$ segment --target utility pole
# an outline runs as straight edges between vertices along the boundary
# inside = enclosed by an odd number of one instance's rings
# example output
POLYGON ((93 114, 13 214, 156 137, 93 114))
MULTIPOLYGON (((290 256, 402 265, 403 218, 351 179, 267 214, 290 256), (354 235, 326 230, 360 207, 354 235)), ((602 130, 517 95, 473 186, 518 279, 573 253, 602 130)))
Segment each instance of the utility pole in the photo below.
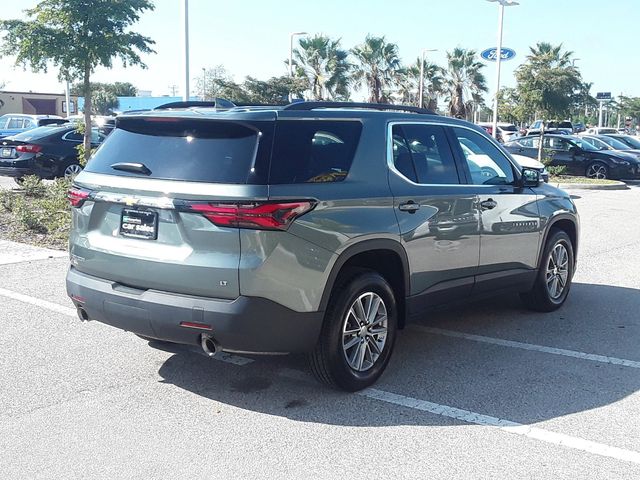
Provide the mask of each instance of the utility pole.
POLYGON ((434 52, 438 49, 422 49, 421 54, 420 72, 419 87, 419 100, 418 107, 423 108, 424 88, 424 70, 425 56, 426 52, 434 52))
POLYGON ((486 0, 490 2, 499 2, 499 14, 498 31, 496 55, 496 89, 494 105, 492 128, 492 136, 497 140, 498 107, 498 103, 500 88, 501 58, 502 46, 503 20, 504 14, 504 6, 517 6, 519 3, 513 0, 486 0))
POLYGON ((67 119, 70 116, 71 112, 70 91, 69 81, 67 79, 66 83, 65 90, 66 114, 67 119))
POLYGON ((183 0, 183 15, 184 37, 184 86, 183 101, 189 101, 190 96, 189 75, 189 36, 188 13, 188 0, 183 0))

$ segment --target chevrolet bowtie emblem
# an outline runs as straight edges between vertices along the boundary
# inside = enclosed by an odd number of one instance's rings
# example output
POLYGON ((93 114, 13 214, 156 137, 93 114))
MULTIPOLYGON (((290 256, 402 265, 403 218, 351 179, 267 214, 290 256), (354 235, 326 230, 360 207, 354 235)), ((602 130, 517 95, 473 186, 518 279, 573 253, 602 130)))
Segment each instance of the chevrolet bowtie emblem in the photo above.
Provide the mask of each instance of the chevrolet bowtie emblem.
POLYGON ((139 199, 134 197, 127 197, 123 199, 125 204, 128 206, 132 206, 138 203, 139 201, 139 199))

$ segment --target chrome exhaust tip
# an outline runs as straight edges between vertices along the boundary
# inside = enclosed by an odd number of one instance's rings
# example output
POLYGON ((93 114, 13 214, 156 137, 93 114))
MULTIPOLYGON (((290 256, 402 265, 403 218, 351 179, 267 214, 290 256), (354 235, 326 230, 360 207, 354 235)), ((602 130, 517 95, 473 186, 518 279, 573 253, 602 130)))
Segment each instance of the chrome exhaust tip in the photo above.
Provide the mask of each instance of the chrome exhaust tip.
POLYGON ((207 356, 212 357, 216 355, 219 351, 219 347, 216 341, 210 335, 202 334, 201 337, 201 346, 204 352, 207 356))
POLYGON ((78 307, 77 309, 77 313, 79 318, 82 322, 86 322, 90 320, 90 319, 87 312, 82 307, 78 307))

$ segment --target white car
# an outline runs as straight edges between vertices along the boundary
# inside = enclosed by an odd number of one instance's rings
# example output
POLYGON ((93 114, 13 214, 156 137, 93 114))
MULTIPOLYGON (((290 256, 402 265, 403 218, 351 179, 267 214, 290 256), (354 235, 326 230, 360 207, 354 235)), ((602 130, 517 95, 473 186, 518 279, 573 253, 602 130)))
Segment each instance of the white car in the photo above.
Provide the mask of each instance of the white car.
MULTIPOLYGON (((477 175, 483 175, 483 169, 491 169, 493 175, 505 178, 506 174, 501 171, 495 171, 496 165, 486 154, 474 153, 469 144, 462 139, 460 142, 465 157, 478 167, 477 175)), ((549 179, 549 174, 544 165, 535 159, 526 156, 515 154, 511 154, 511 156, 520 166, 538 170, 542 179, 548 183, 549 179)), ((475 173, 473 170, 472 175, 475 173)))
POLYGON ((580 136, 587 135, 600 135, 613 134, 617 134, 618 132, 616 128, 606 127, 592 127, 579 134, 580 136))
MULTIPOLYGON (((519 134, 518 128, 513 124, 509 123, 499 122, 497 125, 498 131, 500 135, 503 142, 505 143, 511 140, 515 136, 519 134)), ((485 128, 488 127, 492 128, 493 124, 489 122, 482 122, 477 124, 485 128)))

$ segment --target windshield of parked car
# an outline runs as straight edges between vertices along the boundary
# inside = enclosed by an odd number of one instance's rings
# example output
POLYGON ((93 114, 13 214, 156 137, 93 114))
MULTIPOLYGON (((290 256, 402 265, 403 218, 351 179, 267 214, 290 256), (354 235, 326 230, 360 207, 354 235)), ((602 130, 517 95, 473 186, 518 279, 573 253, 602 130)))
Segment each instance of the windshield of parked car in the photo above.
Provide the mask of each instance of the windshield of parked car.
POLYGON ((598 141, 599 140, 603 142, 615 150, 627 150, 631 149, 631 147, 624 143, 616 139, 609 137, 604 136, 602 137, 598 137, 598 141))
POLYGON ((501 125, 503 126, 499 126, 499 127, 502 131, 511 132, 517 132, 518 130, 516 126, 514 125, 501 125))
POLYGON ((625 143, 634 149, 640 149, 640 140, 631 136, 625 135, 626 136, 614 137, 618 140, 625 143))
POLYGON ((571 139, 571 142, 582 149, 586 151, 597 151, 601 149, 596 147, 590 143, 589 142, 587 138, 576 137, 571 139))

